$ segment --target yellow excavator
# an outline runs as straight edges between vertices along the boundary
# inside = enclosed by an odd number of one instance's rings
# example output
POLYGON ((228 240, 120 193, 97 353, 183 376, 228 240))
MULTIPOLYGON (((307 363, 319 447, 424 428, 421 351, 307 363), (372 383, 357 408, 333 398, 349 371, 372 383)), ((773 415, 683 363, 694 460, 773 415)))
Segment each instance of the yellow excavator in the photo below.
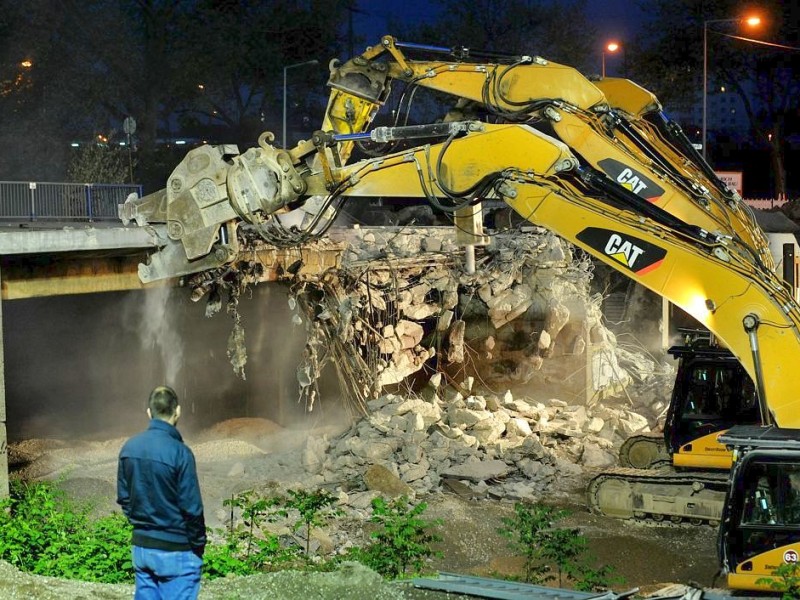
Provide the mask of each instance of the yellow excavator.
MULTIPOLYGON (((343 64, 332 61, 329 83, 332 90, 321 129, 291 149, 275 148, 271 133, 261 134, 257 146, 241 154, 232 146, 202 146, 191 151, 169 177, 166 189, 143 198, 131 198, 119 210, 123 221, 167 223, 168 240, 138 272, 144 282, 201 272, 222 273, 231 268, 253 235, 277 247, 296 246, 324 235, 346 199, 373 196, 422 199, 453 217, 466 246, 467 269, 474 246, 486 243, 481 227, 481 201, 502 200, 526 220, 549 229, 685 310, 718 338, 755 386, 749 409, 759 426, 742 429, 743 414, 732 414, 675 451, 685 467, 727 467, 735 459, 729 483, 727 473, 625 470, 605 474, 593 481, 589 497, 594 507, 608 514, 721 522, 720 554, 730 587, 763 589, 757 578, 770 575, 778 565, 796 561, 800 542, 800 524, 789 509, 800 490, 794 477, 800 465, 800 399, 795 398, 791 371, 800 354, 800 310, 788 286, 778 278, 763 235, 743 201, 718 180, 675 125, 664 117, 654 95, 626 80, 608 79, 592 82, 573 69, 538 57, 477 53, 468 49, 406 44, 385 35, 378 44, 343 64), (457 101, 442 121, 408 126, 405 120, 370 129, 370 124, 390 97, 392 85, 405 85, 396 113, 400 120, 419 87, 450 95, 457 101), (371 141, 370 158, 349 162, 355 146, 371 141), (726 424, 734 424, 719 443, 716 438, 726 424)), ((736 377, 700 369, 703 382, 736 384, 736 377)))

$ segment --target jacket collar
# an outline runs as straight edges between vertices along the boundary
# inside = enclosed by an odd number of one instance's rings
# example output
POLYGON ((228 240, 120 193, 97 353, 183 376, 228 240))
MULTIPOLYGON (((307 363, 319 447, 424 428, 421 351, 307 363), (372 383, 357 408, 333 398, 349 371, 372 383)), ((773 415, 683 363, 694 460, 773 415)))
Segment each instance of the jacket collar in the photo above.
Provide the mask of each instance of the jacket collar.
POLYGON ((182 437, 176 427, 171 425, 165 421, 159 419, 153 418, 150 422, 148 429, 164 431, 165 432, 172 437, 183 442, 182 437))

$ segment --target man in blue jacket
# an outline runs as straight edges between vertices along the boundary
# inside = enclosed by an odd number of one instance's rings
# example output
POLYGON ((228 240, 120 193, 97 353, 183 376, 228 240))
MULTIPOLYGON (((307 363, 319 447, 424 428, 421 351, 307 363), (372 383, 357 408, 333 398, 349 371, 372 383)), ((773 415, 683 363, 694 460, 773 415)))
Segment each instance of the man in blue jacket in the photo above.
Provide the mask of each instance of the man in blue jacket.
POLYGON ((176 393, 169 387, 161 386, 154 389, 149 398, 147 413, 151 420, 147 430, 129 439, 122 448, 119 456, 117 501, 133 528, 133 561, 136 587, 135 600, 195 600, 199 593, 203 551, 206 543, 204 515, 194 456, 175 427, 181 413, 176 393))

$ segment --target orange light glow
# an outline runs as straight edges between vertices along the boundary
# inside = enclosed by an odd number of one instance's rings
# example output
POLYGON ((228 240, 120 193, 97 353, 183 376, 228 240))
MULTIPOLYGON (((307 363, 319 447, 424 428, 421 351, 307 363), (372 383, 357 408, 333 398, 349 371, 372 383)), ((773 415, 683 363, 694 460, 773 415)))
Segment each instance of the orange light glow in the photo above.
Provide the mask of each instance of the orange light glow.
POLYGON ((757 26, 761 24, 761 18, 757 16, 753 16, 746 18, 744 22, 748 25, 748 26, 753 27, 757 26))
POLYGON ((606 47, 606 50, 610 52, 615 52, 620 49, 620 45, 616 42, 609 42, 606 47))
POLYGON ((32 61, 26 59, 21 62, 20 65, 25 68, 31 68, 33 63, 32 62, 32 61))

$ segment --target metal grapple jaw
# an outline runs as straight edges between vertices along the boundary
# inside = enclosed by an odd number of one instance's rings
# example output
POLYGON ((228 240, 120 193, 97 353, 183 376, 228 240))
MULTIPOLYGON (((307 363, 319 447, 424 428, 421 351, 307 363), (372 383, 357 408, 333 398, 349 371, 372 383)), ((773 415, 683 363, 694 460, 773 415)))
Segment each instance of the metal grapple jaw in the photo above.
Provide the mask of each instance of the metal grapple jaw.
POLYGON ((145 282, 182 275, 220 266, 233 260, 239 251, 236 230, 239 221, 262 225, 271 215, 299 197, 306 189, 305 183, 294 168, 290 154, 271 145, 271 134, 265 132, 259 140, 259 147, 251 148, 241 155, 235 145, 201 146, 189 152, 169 177, 166 189, 141 198, 130 197, 119 208, 119 216, 125 224, 133 220, 140 226, 155 223, 166 223, 168 240, 165 246, 152 256, 149 264, 140 266, 140 279, 145 282))

